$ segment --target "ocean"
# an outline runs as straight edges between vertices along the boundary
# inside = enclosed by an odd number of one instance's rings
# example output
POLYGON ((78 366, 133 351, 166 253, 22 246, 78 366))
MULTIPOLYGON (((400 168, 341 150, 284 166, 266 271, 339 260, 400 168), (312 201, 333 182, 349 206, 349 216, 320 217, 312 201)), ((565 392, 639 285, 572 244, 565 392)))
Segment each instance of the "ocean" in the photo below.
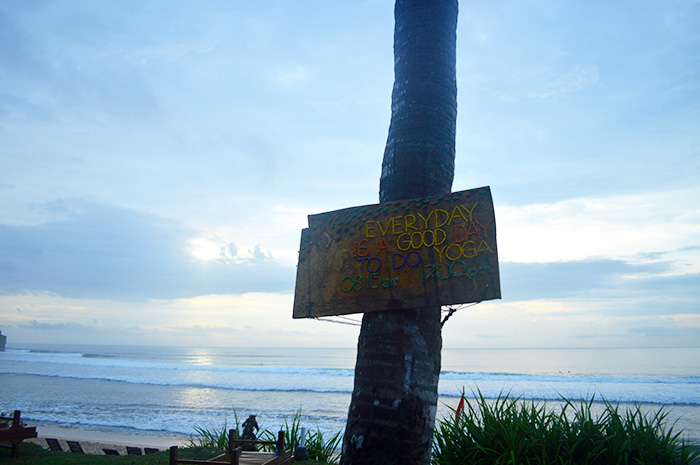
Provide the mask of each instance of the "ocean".
MULTIPOLYGON (((300 410, 302 426, 329 434, 343 430, 353 384, 356 349, 172 347, 31 344, 9 344, 6 352, 0 352, 0 412, 22 409, 22 417, 39 424, 139 435, 192 435, 195 427, 218 429, 254 414, 262 428, 277 430, 300 410)), ((700 445, 700 348, 635 348, 631 349, 445 349, 440 380, 438 418, 448 415, 464 389, 468 398, 479 392, 489 400, 505 394, 527 400, 543 401, 556 406, 563 397, 576 402, 594 397, 594 406, 600 408, 602 398, 625 407, 634 405, 654 413, 664 406, 670 410, 669 425, 678 419, 673 431, 683 430, 682 438, 700 445)))

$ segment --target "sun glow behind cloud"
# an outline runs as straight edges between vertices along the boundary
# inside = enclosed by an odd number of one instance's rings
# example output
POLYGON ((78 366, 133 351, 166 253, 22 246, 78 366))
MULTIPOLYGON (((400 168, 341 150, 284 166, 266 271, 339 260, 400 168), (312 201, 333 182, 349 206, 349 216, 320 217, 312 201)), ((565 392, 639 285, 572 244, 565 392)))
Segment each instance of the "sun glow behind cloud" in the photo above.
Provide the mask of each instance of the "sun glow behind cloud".
POLYGON ((191 256, 199 260, 214 260, 220 258, 221 252, 221 246, 212 240, 200 237, 191 239, 188 244, 188 251, 191 256))

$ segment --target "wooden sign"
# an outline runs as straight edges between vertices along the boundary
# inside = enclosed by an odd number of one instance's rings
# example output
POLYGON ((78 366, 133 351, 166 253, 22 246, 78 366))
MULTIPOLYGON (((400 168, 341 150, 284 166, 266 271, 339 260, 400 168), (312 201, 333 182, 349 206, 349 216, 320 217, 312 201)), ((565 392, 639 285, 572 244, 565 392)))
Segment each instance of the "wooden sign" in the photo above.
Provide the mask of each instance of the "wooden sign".
POLYGON ((500 289, 495 218, 490 187, 481 188, 430 197, 355 207, 309 216, 309 228, 302 230, 293 314, 294 319, 397 309, 418 308, 475 302, 500 298, 500 289))

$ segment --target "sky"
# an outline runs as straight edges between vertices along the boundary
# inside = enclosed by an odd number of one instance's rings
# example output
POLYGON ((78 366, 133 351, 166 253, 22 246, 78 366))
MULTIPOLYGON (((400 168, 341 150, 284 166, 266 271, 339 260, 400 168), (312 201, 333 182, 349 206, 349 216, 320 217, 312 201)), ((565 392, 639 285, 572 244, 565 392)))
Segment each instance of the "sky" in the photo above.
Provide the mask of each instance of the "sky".
MULTIPOLYGON (((378 202, 379 177, 389 124, 393 75, 393 1, 387 0, 330 1, 326 0, 153 0, 2 0, 0 6, 0 330, 12 343, 37 343, 313 347, 355 347, 360 328, 323 320, 291 319, 301 229, 307 226, 307 215, 378 202)), ((461 1, 457 35, 458 116, 454 191, 490 185, 495 207, 503 299, 463 307, 444 325, 442 342, 445 348, 615 347, 700 346, 700 27, 699 0, 572 1, 461 1)))

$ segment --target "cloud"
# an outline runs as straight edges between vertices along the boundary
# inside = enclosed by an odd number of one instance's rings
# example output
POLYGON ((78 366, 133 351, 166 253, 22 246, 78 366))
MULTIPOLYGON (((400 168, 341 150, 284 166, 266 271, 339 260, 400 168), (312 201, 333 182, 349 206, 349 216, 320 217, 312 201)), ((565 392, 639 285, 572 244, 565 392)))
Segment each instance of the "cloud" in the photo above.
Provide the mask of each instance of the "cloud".
POLYGON ((638 335, 643 337, 652 339, 655 338, 676 338, 680 336, 695 336, 696 338, 700 337, 700 328, 685 328, 671 327, 658 325, 656 326, 642 326, 629 329, 629 333, 633 335, 638 335))
MULTIPOLYGON (((293 285, 300 230, 307 224, 305 215, 376 202, 378 179, 391 108, 393 1, 343 2, 325 9, 303 1, 262 9, 257 2, 216 3, 175 2, 170 9, 120 2, 0 2, 0 59, 0 141, 0 324, 23 322, 24 339, 92 337, 88 342, 122 341, 177 343, 194 333, 206 344, 208 331, 221 340, 285 335, 287 343, 336 342, 319 328, 339 325, 291 323, 310 332, 290 334, 288 306, 293 285), (77 322, 76 331, 59 331, 61 322, 77 322), (221 295, 248 296, 234 302, 221 295)), ((576 337, 592 345, 632 340, 666 327, 669 341, 683 328, 696 328, 700 265, 700 189, 697 182, 700 167, 697 99, 698 11, 687 1, 654 4, 637 10, 612 5, 594 9, 569 2, 494 8, 491 2, 471 2, 460 14, 458 41, 459 110, 455 191, 490 183, 496 207, 504 300, 470 309, 477 318, 460 326, 460 313, 450 320, 455 340, 476 334, 469 345, 497 339, 504 344, 567 344, 576 337)))
POLYGON ((255 249, 250 260, 198 260, 189 253, 188 243, 198 232, 186 226, 151 215, 117 207, 81 201, 72 201, 72 210, 65 219, 34 226, 0 225, 0 292, 8 294, 16 293, 46 291, 70 297, 97 297, 117 299, 173 298, 215 293, 238 293, 256 291, 288 291, 294 287, 294 268, 280 266, 269 253, 265 255, 259 245, 255 249))
POLYGON ((117 115, 133 121, 157 114, 161 110, 156 91, 141 68, 130 62, 124 54, 108 52, 110 39, 126 31, 121 29, 125 24, 105 14, 96 15, 89 21, 82 21, 81 14, 63 16, 49 5, 35 5, 30 15, 17 14, 16 7, 10 7, 12 17, 0 11, 0 27, 3 43, 8 44, 0 54, 0 70, 6 79, 3 92, 0 96, 0 114, 12 115, 21 126, 27 117, 56 123, 67 122, 67 116, 84 124, 93 124, 117 115))
POLYGON ((40 322, 36 320, 31 320, 31 321, 23 323, 17 325, 18 328, 36 331, 50 331, 73 332, 81 332, 88 331, 93 332, 96 328, 96 321, 91 324, 86 324, 74 322, 66 322, 54 323, 40 322))
MULTIPOLYGON (((443 327, 443 342, 446 347, 663 347, 695 347, 700 339, 700 321, 696 315, 657 314, 639 306, 636 302, 630 302, 591 298, 550 300, 544 299, 514 302, 502 301, 490 301, 458 311, 443 327)), ((660 295, 658 301, 654 303, 657 311, 672 311, 672 305, 660 295)))
MULTIPOLYGON (((600 259, 545 263, 522 263, 504 262, 500 264, 501 286, 504 301, 511 302, 538 301, 542 300, 566 302, 587 302, 594 306, 590 311, 604 312, 613 315, 645 315, 692 314, 697 312, 697 303, 700 299, 700 273, 678 274, 667 274, 672 265, 664 262, 632 263, 620 260, 600 259)), ((560 313, 556 311, 547 310, 539 313, 560 313)), ((546 305, 539 308, 550 308, 546 305)))
POLYGON ((600 257, 627 258, 642 253, 666 253, 685 249, 684 256, 700 271, 700 257, 687 248, 696 246, 699 231, 700 213, 697 200, 700 196, 700 189, 694 187, 682 189, 623 195, 595 196, 565 199, 550 203, 496 206, 499 241, 499 254, 505 261, 534 262, 573 260, 600 257))
POLYGON ((152 299, 137 303, 99 299, 69 298, 43 292, 32 294, 0 296, 0 326, 13 341, 58 342, 70 342, 78 344, 169 344, 211 346, 277 346, 352 347, 356 342, 357 330, 344 325, 334 325, 312 320, 292 320, 291 315, 293 297, 292 293, 270 293, 216 294, 165 300, 152 299), (16 307, 23 307, 22 315, 9 311, 16 307))
POLYGON ((596 66, 586 65, 575 65, 566 73, 553 79, 550 83, 546 84, 540 91, 530 93, 530 97, 544 99, 558 97, 596 85, 599 79, 599 71, 596 66))
POLYGON ((624 276, 653 272, 657 273, 665 269, 665 265, 659 264, 636 265, 617 260, 610 260, 604 259, 542 263, 529 263, 501 262, 500 267, 502 292, 504 297, 510 301, 529 300, 543 298, 553 299, 565 297, 588 296, 595 292, 612 289, 618 289, 625 284, 624 276))

